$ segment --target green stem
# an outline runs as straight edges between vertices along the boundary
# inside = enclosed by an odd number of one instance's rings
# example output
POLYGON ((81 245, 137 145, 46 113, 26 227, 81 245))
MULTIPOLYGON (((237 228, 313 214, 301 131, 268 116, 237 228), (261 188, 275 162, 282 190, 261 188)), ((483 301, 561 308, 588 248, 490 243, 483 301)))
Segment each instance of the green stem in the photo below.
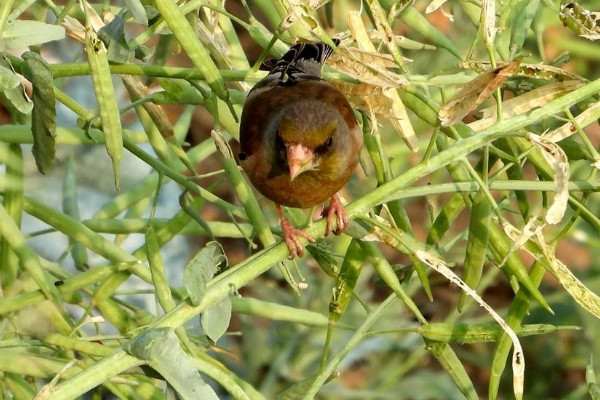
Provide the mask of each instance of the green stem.
MULTIPOLYGON (((518 116, 493 126, 475 135, 458 141, 451 147, 432 157, 426 165, 420 164, 372 191, 347 207, 347 214, 351 217, 360 212, 364 212, 377 205, 387 201, 404 188, 432 172, 466 156, 473 151, 498 138, 519 136, 518 130, 530 124, 534 124, 562 109, 600 92, 600 80, 596 80, 579 89, 550 102, 542 109, 535 110, 526 115, 518 116)), ((255 254, 216 277, 208 286, 205 296, 200 304, 194 308, 183 302, 158 320, 152 327, 178 327, 195 317, 209 306, 230 295, 231 290, 238 290, 288 256, 287 247, 281 242, 255 254)), ((66 400, 79 396, 108 379, 135 365, 121 349, 109 357, 99 360, 90 368, 58 385, 50 395, 49 400, 66 400)), ((306 231, 317 239, 325 233, 325 221, 321 220, 306 231)), ((379 306, 376 311, 365 322, 372 323, 382 309, 395 299, 395 295, 379 306)), ((329 372, 331 366, 335 367, 340 352, 325 370, 323 376, 329 372)), ((362 330, 356 333, 357 341, 362 336, 362 330)))
POLYGON ((5 0, 0 3, 0 38, 2 38, 7 20, 11 10, 14 3, 14 0, 5 0))
POLYGON ((393 294, 392 294, 368 315, 362 324, 356 331, 344 346, 319 374, 315 378, 310 387, 302 399, 307 400, 313 399, 316 395, 318 391, 335 371, 335 370, 348 353, 364 338, 370 328, 382 315, 386 308, 396 301, 397 297, 393 294))

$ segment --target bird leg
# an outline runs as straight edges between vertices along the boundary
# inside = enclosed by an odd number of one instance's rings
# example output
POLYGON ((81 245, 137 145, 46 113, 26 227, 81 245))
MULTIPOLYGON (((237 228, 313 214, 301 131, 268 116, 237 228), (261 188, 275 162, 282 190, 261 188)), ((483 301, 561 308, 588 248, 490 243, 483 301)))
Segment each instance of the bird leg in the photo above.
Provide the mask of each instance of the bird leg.
POLYGON ((348 216, 346 211, 338 196, 334 194, 330 199, 329 206, 323 210, 322 215, 327 217, 326 221, 327 221, 326 231, 325 235, 327 236, 331 231, 332 221, 335 215, 337 222, 337 227, 334 233, 337 235, 341 234, 348 226, 349 222, 348 216))
POLYGON ((288 221, 284 215, 281 205, 276 204, 276 209, 280 219, 282 230, 284 240, 289 251, 292 259, 299 255, 301 258, 304 254, 304 247, 298 238, 298 236, 302 236, 310 242, 314 243, 315 239, 311 236, 302 230, 296 228, 288 221))

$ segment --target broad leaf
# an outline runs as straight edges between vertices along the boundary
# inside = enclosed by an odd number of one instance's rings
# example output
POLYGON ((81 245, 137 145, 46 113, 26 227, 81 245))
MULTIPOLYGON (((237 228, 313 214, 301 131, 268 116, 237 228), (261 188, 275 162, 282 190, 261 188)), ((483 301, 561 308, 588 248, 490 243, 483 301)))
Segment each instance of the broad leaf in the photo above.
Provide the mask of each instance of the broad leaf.
POLYGON ((198 252, 185 268, 184 273, 184 278, 185 286, 191 301, 194 306, 199 305, 203 298, 208 284, 219 270, 221 264, 228 264, 221 245, 217 242, 213 241, 206 244, 206 246, 198 252))
POLYGON ((136 23, 141 24, 148 27, 148 17, 145 9, 143 5, 140 0, 124 0, 125 6, 128 9, 136 23))
POLYGON ((207 308, 201 315, 201 323, 204 333, 215 343, 226 331, 230 323, 232 308, 231 296, 227 296, 219 302, 207 308))
POLYGON ((16 87, 20 84, 20 80, 18 76, 11 70, 0 65, 0 91, 5 91, 3 90, 11 89, 16 87))
POLYGON ((133 356, 144 361, 164 377, 167 382, 176 390, 181 400, 195 400, 199 399, 212 400, 218 400, 218 397, 214 391, 200 376, 191 357, 183 350, 173 328, 158 328, 148 330, 141 334, 128 344, 124 350, 133 356))
POLYGON ((55 98, 53 86, 53 77, 45 61, 36 53, 29 51, 22 55, 25 62, 24 72, 27 79, 32 83, 33 89, 33 102, 32 121, 31 125, 34 142, 32 151, 39 171, 43 174, 49 172, 55 159, 56 114, 55 103, 55 98))
POLYGON ((47 24, 42 22, 27 20, 9 20, 6 23, 4 32, 0 41, 0 50, 10 50, 27 48, 27 47, 41 44, 56 40, 62 40, 65 36, 65 29, 61 26, 47 24))
POLYGON ((10 86, 14 83, 14 79, 16 79, 17 83, 14 87, 8 88, 0 89, 0 101, 8 111, 9 111, 15 122, 23 123, 27 115, 32 111, 33 105, 32 101, 26 96, 24 87, 21 84, 20 78, 13 72, 10 64, 4 56, 0 56, 0 67, 1 73, 5 73, 5 71, 9 71, 10 75, 7 79, 10 83, 7 85, 10 86))

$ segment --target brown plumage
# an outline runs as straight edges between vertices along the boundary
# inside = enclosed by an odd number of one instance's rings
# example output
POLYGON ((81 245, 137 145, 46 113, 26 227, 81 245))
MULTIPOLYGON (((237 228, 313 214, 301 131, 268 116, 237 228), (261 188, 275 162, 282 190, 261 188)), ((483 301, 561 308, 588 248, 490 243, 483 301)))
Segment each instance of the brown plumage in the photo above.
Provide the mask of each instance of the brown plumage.
POLYGON ((331 199, 327 214, 327 234, 331 229, 333 216, 337 219, 337 234, 347 227, 348 220, 344 209, 336 194, 350 178, 358 162, 362 143, 362 133, 350 105, 342 93, 321 78, 321 67, 333 49, 324 43, 294 45, 280 61, 266 63, 271 72, 250 91, 242 113, 240 129, 240 162, 254 186, 264 195, 276 203, 281 221, 284 238, 292 256, 303 253, 303 248, 296 236, 300 235, 312 241, 311 237, 302 231, 293 227, 284 217, 280 205, 302 208, 313 207, 331 199))

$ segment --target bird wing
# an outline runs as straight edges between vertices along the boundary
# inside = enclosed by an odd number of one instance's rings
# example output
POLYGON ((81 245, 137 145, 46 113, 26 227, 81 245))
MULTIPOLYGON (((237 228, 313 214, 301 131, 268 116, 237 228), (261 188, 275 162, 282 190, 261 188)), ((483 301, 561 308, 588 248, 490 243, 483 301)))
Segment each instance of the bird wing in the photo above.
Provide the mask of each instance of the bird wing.
MULTIPOLYGON (((270 70, 269 75, 274 75, 279 76, 279 80, 283 80, 286 76, 293 80, 305 75, 312 77, 320 78, 322 67, 334 49, 327 44, 322 42, 316 43, 298 43, 294 45, 286 52, 282 58, 278 60, 270 59, 264 61, 261 65, 261 69, 270 70)), ((337 38, 332 40, 337 46, 340 42, 337 38)))

